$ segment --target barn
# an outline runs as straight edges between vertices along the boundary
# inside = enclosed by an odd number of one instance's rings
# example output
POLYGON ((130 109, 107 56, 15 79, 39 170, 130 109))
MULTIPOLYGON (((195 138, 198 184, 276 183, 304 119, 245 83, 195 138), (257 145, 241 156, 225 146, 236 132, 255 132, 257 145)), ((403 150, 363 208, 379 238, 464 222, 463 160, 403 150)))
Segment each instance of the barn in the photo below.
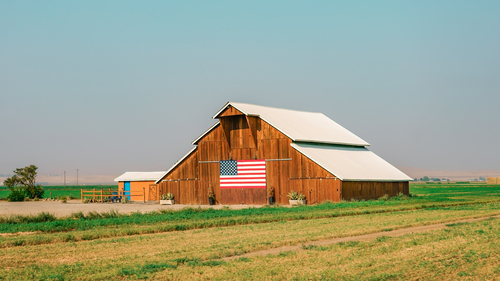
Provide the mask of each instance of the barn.
POLYGON ((209 190, 214 192, 216 204, 267 204, 270 189, 274 190, 274 201, 283 205, 288 204, 287 194, 292 191, 300 192, 305 195, 309 205, 329 200, 336 202, 353 199, 376 199, 384 195, 394 196, 401 192, 405 195, 409 195, 409 182, 411 178, 369 150, 368 143, 321 113, 298 111, 228 101, 213 117, 217 122, 192 142, 195 147, 156 180, 155 184, 150 186, 149 200, 157 200, 160 194, 173 193, 177 204, 208 204, 209 190))
POLYGON ((165 174, 165 171, 157 171, 155 172, 126 172, 115 179, 114 181, 118 182, 118 188, 119 192, 127 197, 131 201, 143 201, 150 197, 149 196, 150 185, 153 184, 161 177, 165 174))

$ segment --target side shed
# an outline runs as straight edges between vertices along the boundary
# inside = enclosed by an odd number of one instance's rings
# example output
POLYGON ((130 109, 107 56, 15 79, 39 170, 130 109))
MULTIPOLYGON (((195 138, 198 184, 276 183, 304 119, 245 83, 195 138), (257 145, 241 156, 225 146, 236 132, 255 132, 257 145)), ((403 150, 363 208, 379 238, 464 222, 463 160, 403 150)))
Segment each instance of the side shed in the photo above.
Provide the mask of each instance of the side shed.
POLYGON ((127 172, 116 178, 114 181, 118 183, 118 190, 122 192, 127 196, 130 201, 143 201, 144 195, 147 202, 149 199, 150 185, 155 183, 166 171, 157 171, 155 172, 127 172))

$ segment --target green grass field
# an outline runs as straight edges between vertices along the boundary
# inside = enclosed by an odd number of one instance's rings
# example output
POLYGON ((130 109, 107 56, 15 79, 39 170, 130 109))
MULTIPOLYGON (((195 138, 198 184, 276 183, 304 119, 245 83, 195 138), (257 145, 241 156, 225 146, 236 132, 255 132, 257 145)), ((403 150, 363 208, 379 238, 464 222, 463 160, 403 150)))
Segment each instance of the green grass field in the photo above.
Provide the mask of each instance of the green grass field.
POLYGON ((292 279, 296 280, 323 279, 337 280, 462 279, 481 279, 488 280, 500 278, 500 243, 497 238, 500 231, 500 219, 490 219, 474 223, 460 224, 452 223, 459 219, 500 215, 500 186, 480 184, 412 184, 410 191, 413 196, 361 202, 326 203, 318 205, 287 208, 278 206, 237 210, 225 209, 220 210, 191 208, 177 211, 125 214, 115 212, 101 213, 75 213, 70 217, 58 218, 47 213, 35 216, 9 216, 0 218, 0 280, 63 280, 144 279, 171 280, 200 279, 273 280, 292 279), (449 222, 451 227, 441 230, 391 238, 383 236, 372 242, 347 242, 322 247, 316 246, 305 247, 300 251, 286 252, 276 255, 237 259, 227 263, 220 258, 289 245, 300 245, 312 241, 365 234, 438 223, 449 222))
MULTIPOLYGON (((73 199, 81 199, 81 189, 86 190, 93 190, 94 188, 97 190, 103 189, 106 190, 110 188, 115 190, 119 187, 116 185, 90 185, 86 186, 43 186, 45 192, 43 198, 52 198, 69 197, 73 199)), ((3 199, 5 200, 10 192, 8 188, 4 186, 0 186, 0 200, 3 199)))

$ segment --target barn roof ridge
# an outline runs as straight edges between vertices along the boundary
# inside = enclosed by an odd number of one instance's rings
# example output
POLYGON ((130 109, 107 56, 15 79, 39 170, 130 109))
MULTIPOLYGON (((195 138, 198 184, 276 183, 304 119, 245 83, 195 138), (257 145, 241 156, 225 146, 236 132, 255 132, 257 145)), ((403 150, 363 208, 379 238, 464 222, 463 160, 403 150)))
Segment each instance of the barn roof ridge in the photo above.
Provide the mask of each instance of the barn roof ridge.
MULTIPOLYGON (((316 112, 301 111, 257 105, 245 103, 227 102, 212 118, 217 119, 223 111, 229 106, 233 107, 246 115, 257 116, 288 137, 293 141, 312 142, 317 143, 336 144, 365 147, 371 145, 359 137, 334 121, 322 113, 316 112)), ((216 126, 215 124, 212 128, 207 131, 194 141, 193 144, 197 143, 200 139, 216 126)))
POLYGON ((306 113, 311 113, 320 114, 324 115, 324 114, 320 112, 308 111, 301 110, 289 109, 275 107, 260 105, 252 104, 248 103, 234 102, 229 101, 211 118, 214 119, 218 118, 218 114, 219 115, 230 105, 234 107, 246 115, 256 116, 260 116, 257 114, 247 113, 242 110, 239 109, 236 105, 240 104, 243 105, 255 106, 267 108, 272 109, 282 110, 299 112, 306 113))

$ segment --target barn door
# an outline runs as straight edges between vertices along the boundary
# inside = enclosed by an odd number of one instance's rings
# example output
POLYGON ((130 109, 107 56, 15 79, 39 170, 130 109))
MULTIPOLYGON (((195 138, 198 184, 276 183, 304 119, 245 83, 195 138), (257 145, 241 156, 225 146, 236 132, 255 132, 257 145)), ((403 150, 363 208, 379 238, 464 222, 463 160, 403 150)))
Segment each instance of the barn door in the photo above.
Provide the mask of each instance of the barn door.
POLYGON ((158 184, 150 184, 149 187, 149 193, 148 201, 157 201, 159 200, 158 195, 159 192, 158 191, 160 183, 158 184))

